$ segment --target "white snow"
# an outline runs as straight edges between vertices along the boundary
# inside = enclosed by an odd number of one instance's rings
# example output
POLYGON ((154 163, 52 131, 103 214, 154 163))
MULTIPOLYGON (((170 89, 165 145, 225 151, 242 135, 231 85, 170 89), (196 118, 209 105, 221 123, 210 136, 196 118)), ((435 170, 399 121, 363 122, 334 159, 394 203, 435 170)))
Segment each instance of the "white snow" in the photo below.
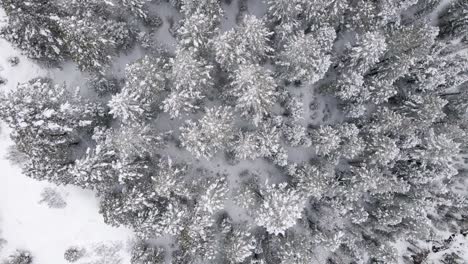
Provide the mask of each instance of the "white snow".
POLYGON ((1 236, 8 241, 0 256, 4 257, 16 249, 25 249, 31 251, 37 264, 55 264, 66 263, 63 257, 63 253, 68 247, 76 245, 88 245, 111 241, 124 243, 131 238, 131 231, 123 228, 114 228, 107 225, 103 222, 102 216, 98 214, 98 203, 92 192, 69 186, 65 187, 56 187, 65 198, 67 205, 64 209, 49 208, 46 204, 39 204, 40 194, 44 187, 52 186, 52 184, 36 181, 21 174, 21 170, 5 159, 7 148, 12 143, 7 134, 8 130, 3 125, 0 140, 0 167, 2 171, 0 175, 0 228, 2 232, 1 236))
POLYGON ((224 11, 224 15, 221 22, 221 32, 225 32, 230 30, 236 26, 236 18, 239 13, 239 2, 237 1, 233 1, 229 4, 226 4, 223 0, 222 7, 224 11))
POLYGON ((258 17, 262 17, 266 15, 268 7, 264 0, 247 0, 248 8, 249 13, 258 17))
POLYGON ((442 0, 432 13, 430 16, 430 18, 432 25, 436 25, 438 21, 438 16, 440 12, 441 12, 453 2, 455 0, 442 0))
POLYGON ((155 33, 155 40, 159 43, 169 51, 173 52, 176 49, 177 43, 176 39, 172 35, 170 31, 171 27, 171 24, 179 23, 180 18, 181 20, 181 15, 174 11, 174 8, 168 3, 164 2, 160 2, 152 7, 157 15, 163 20, 163 24, 155 33))

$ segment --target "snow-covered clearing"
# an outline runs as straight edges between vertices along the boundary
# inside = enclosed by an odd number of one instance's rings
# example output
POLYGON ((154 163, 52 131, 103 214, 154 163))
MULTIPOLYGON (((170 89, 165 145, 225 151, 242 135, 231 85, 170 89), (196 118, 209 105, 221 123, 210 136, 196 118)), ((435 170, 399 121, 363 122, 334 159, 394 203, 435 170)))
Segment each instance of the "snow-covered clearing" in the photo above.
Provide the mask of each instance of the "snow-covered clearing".
MULTIPOLYGON (((51 208, 40 202, 40 194, 44 187, 53 186, 44 182, 39 182, 22 175, 19 167, 13 165, 4 158, 7 153, 8 146, 12 144, 8 136, 8 131, 2 126, 2 134, 0 138, 0 167, 2 171, 0 175, 0 225, 2 232, 2 236, 7 242, 0 256, 4 257, 16 249, 26 249, 32 252, 37 264, 55 264, 66 263, 63 257, 64 251, 71 246, 85 246, 102 243, 117 242, 124 244, 131 236, 131 232, 123 228, 112 228, 103 222, 102 216, 98 214, 98 204, 92 192, 73 187, 56 187, 65 198, 67 205, 64 209, 51 208)), ((128 264, 128 260, 121 262, 128 264)), ((128 257, 123 253, 124 259, 128 257)))

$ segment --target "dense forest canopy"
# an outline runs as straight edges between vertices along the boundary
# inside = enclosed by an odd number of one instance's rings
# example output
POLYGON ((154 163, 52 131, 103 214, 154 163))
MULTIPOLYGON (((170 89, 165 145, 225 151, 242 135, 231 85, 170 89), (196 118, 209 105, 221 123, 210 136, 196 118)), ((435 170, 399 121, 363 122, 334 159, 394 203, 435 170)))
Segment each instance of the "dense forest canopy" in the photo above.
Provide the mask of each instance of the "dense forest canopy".
POLYGON ((73 62, 88 79, 82 86, 90 90, 84 94, 48 78, 26 80, 1 98, 0 118, 12 128, 11 136, 19 150, 27 156, 23 173, 35 179, 93 189, 100 198, 100 212, 109 225, 131 227, 140 240, 133 248, 132 264, 167 263, 297 264, 316 263, 422 263, 430 252, 447 251, 440 261, 444 263, 465 263, 458 251, 449 249, 454 236, 466 235, 468 229, 467 174, 465 163, 468 139, 468 0, 242 0, 238 1, 216 0, 0 0, 8 19, 0 34, 28 56, 44 67, 58 67, 65 62, 73 62), (118 57, 136 49, 141 51, 142 57, 126 65, 124 77, 112 69, 118 57), (160 17, 157 9, 172 10, 172 18, 160 17), (264 8, 263 12, 251 9, 248 3, 253 2, 264 8), (235 18, 231 26, 228 17, 235 18))

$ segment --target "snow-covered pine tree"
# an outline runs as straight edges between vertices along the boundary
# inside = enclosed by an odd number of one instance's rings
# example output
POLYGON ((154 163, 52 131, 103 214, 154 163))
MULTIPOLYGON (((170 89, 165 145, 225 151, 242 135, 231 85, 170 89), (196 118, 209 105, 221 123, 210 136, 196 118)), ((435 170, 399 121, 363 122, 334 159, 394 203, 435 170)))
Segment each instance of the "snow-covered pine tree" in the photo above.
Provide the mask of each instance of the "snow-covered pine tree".
POLYGON ((97 24, 92 23, 89 21, 75 18, 74 16, 70 18, 64 19, 59 21, 59 25, 63 32, 63 41, 67 45, 70 56, 79 66, 80 70, 87 71, 102 71, 103 68, 109 64, 114 51, 116 48, 114 42, 104 38, 101 31, 98 29, 97 24))
POLYGON ((145 57, 131 64, 126 67, 126 83, 121 92, 113 96, 109 103, 111 109, 110 113, 116 118, 118 118, 123 122, 128 124, 137 123, 155 115, 159 109, 159 104, 163 98, 162 93, 166 88, 168 69, 168 65, 165 58, 146 56, 145 57))
POLYGON ((204 95, 213 85, 211 74, 213 66, 209 65, 206 61, 200 59, 191 51, 181 49, 176 51, 176 57, 170 61, 171 66, 171 70, 169 74, 169 79, 173 81, 171 88, 171 93, 164 99, 163 106, 164 111, 169 113, 172 119, 178 117, 182 114, 192 112, 200 108, 197 104, 206 95, 204 95))
POLYGON ((59 16, 62 12, 54 3, 44 0, 30 0, 26 1, 8 0, 0 2, 0 6, 4 9, 8 17, 8 24, 0 29, 0 33, 2 37, 11 42, 24 52, 27 57, 48 62, 57 62, 63 60, 67 51, 61 35, 62 33, 59 27, 59 16))
POLYGON ((269 39, 273 33, 266 27, 265 22, 251 15, 248 15, 243 18, 241 25, 224 33, 214 40, 213 44, 216 56, 216 60, 222 67, 231 71, 236 70, 240 65, 247 64, 258 64, 265 60, 272 50, 270 46, 269 39))
POLYGON ((160 264, 164 263, 165 257, 163 248, 152 245, 144 241, 139 241, 134 244, 132 249, 131 264, 160 264))
POLYGON ((310 234, 306 233, 302 234, 295 230, 291 230, 286 232, 285 236, 276 237, 274 241, 278 249, 277 254, 279 259, 279 263, 284 264, 289 263, 293 264, 308 263, 313 263, 317 261, 320 261, 320 257, 314 253, 314 247, 310 234))
POLYGON ((115 165, 118 159, 118 155, 109 140, 109 132, 97 131, 97 133, 103 133, 102 138, 97 141, 97 146, 93 149, 87 149, 86 153, 80 159, 76 160, 72 167, 68 170, 72 178, 73 184, 86 189, 92 189, 100 192, 104 192, 109 188, 116 185, 119 176, 115 167, 115 165))
POLYGON ((141 18, 146 18, 148 14, 147 13, 147 8, 145 8, 145 4, 149 2, 151 0, 119 0, 120 4, 125 8, 131 11, 132 13, 141 18))
POLYGON ((284 234, 286 230, 294 226, 299 218, 301 218, 305 203, 305 199, 295 190, 289 187, 285 184, 274 185, 269 185, 263 190, 261 192, 263 202, 258 210, 255 220, 257 225, 264 227, 268 233, 276 235, 284 234))
POLYGON ((218 30, 223 12, 219 0, 204 0, 200 1, 188 0, 182 0, 181 12, 185 15, 180 27, 177 31, 177 35, 181 46, 198 54, 208 52, 211 46, 210 40, 214 38, 219 32, 219 28, 218 30))
POLYGON ((342 61, 343 66, 344 70, 354 73, 362 75, 366 73, 370 68, 380 61, 380 57, 385 54, 387 47, 385 37, 382 33, 378 32, 368 32, 359 37, 357 41, 352 47, 350 47, 348 52, 346 52, 346 57, 342 61))
POLYGON ((273 105, 275 103, 278 92, 276 90, 276 84, 272 72, 259 65, 254 64, 250 65, 251 64, 243 65, 241 64, 238 69, 235 70, 233 80, 231 84, 233 88, 231 92, 233 96, 237 99, 235 109, 239 111, 243 117, 253 118, 254 124, 258 125, 262 118, 270 112, 273 105))
POLYGON ((277 63, 283 78, 289 81, 299 81, 312 84, 323 78, 328 69, 331 64, 331 57, 329 54, 336 36, 335 30, 328 27, 320 29, 313 33, 306 34, 299 32, 294 36, 290 38, 283 51, 279 52, 277 55, 277 63))
POLYGON ((70 183, 71 180, 66 168, 74 162, 74 151, 80 151, 83 135, 91 133, 93 127, 105 121, 106 116, 104 107, 98 104, 87 101, 72 93, 63 85, 54 84, 50 79, 37 78, 23 84, 19 84, 15 90, 10 92, 2 99, 1 116, 14 131, 11 136, 19 150, 29 157, 25 170, 27 175, 37 179, 52 181, 58 183, 70 183))
POLYGON ((270 160, 275 164, 282 167, 286 166, 288 163, 288 154, 286 150, 282 144, 281 135, 281 124, 276 123, 276 120, 265 120, 258 128, 256 134, 256 138, 258 149, 259 156, 266 158, 270 160))
POLYGON ((232 151, 235 157, 240 160, 244 160, 248 159, 253 160, 260 157, 259 148, 259 143, 254 132, 244 131, 240 131, 234 135, 232 146, 232 151))
MULTIPOLYGON (((110 58, 123 48, 131 46, 136 34, 126 21, 118 21, 116 14, 124 7, 108 2, 104 3, 91 0, 76 0, 65 5, 61 2, 54 2, 39 0, 17 1, 6 0, 0 3, 9 16, 8 24, 0 30, 1 35, 19 47, 28 57, 51 63, 56 63, 66 59, 72 59, 77 63, 81 70, 92 71, 99 71, 110 62, 110 58)), ((127 0, 123 2, 133 2, 127 0)))
POLYGON ((186 174, 188 169, 186 165, 182 164, 174 164, 173 160, 169 158, 167 159, 161 159, 158 165, 158 169, 156 173, 152 176, 152 180, 154 185, 155 190, 159 196, 169 198, 173 195, 184 197, 189 195, 189 191, 183 179, 186 174))
POLYGON ((255 241, 250 232, 243 230, 240 227, 234 226, 229 228, 227 232, 223 233, 225 237, 223 242, 222 249, 223 254, 221 257, 222 261, 228 263, 242 263, 252 255, 255 247, 255 241))
POLYGON ((233 135, 233 121, 232 110, 227 107, 216 107, 212 108, 208 108, 202 118, 196 121, 188 120, 183 128, 181 128, 181 145, 198 158, 211 158, 220 150, 225 149, 233 135))

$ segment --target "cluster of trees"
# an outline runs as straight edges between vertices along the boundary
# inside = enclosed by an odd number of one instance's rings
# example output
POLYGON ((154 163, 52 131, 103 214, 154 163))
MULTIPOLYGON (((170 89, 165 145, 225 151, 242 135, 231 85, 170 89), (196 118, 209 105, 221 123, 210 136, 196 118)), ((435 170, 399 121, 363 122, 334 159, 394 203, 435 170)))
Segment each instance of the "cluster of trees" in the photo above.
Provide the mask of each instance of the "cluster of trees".
POLYGON ((152 18, 145 9, 146 0, 111 0, 107 1, 87 0, 56 1, 40 0, 3 0, 0 5, 8 16, 8 24, 0 30, 0 35, 10 41, 25 53, 30 58, 53 65, 68 59, 73 60, 81 70, 92 72, 102 72, 109 64, 118 51, 130 48, 134 43, 139 31, 138 24, 139 20, 146 22, 152 18))
MULTIPOLYGON (((24 173, 33 178, 94 189, 101 198, 101 213, 110 225, 131 227, 142 241, 133 248, 132 263, 162 263, 169 258, 174 263, 396 263, 401 255, 394 244, 398 241, 425 241, 441 230, 457 233, 466 229, 467 195, 455 187, 466 183, 466 171, 462 158, 467 146, 468 68, 468 0, 453 0, 447 5, 437 0, 317 0, 266 0, 267 11, 263 18, 245 14, 234 28, 221 32, 224 11, 220 0, 180 0, 170 2, 182 17, 174 35, 177 41, 175 52, 151 52, 127 66, 125 82, 120 90, 111 82, 98 83, 101 99, 82 98, 63 85, 41 78, 24 83, 3 98, 0 107, 0 116, 13 130, 12 137, 20 151, 29 157, 24 173), (337 106, 340 115, 326 123, 315 123, 307 116, 311 95, 337 106), (175 246, 168 252, 149 243, 156 238, 169 239, 175 246), (249 167, 256 168, 238 173, 249 167)), ((111 1, 75 0, 72 4, 35 0, 21 1, 5 0, 1 3, 10 19, 2 34, 32 58, 56 61, 71 59, 83 70, 98 69, 111 62, 111 56, 131 45, 134 20, 124 19, 129 14, 144 20, 148 17, 144 1, 111 1)))

